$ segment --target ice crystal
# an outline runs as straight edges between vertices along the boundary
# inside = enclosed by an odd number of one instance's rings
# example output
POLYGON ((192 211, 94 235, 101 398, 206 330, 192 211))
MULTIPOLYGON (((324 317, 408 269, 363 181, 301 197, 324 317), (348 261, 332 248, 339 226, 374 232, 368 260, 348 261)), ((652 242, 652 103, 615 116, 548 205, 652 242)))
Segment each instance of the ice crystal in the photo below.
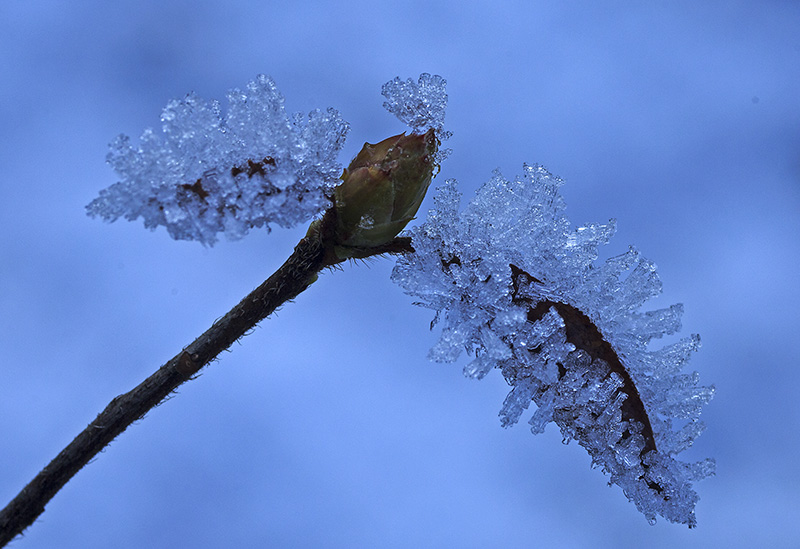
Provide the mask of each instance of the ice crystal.
MULTIPOLYGON (((430 129, 434 130, 439 140, 445 140, 451 137, 452 133, 443 129, 448 97, 446 93, 446 80, 441 76, 422 73, 416 83, 410 78, 404 81, 398 77, 384 84, 382 88, 382 94, 387 100, 383 105, 386 109, 411 128, 414 133, 424 133, 430 129)), ((448 156, 451 150, 440 148, 434 161, 438 164, 448 156)))
POLYGON ((597 251, 614 233, 615 221, 573 228, 564 214, 565 205, 558 189, 563 182, 539 166, 525 166, 523 176, 510 181, 497 172, 461 213, 460 196, 452 179, 440 188, 426 222, 410 231, 416 252, 400 258, 391 277, 422 305, 434 309, 443 333, 429 355, 434 361, 453 362, 465 349, 474 357, 465 367, 465 375, 479 379, 497 367, 512 387, 499 414, 504 427, 516 423, 532 401, 537 405, 529 421, 533 434, 543 432, 548 422, 556 422, 566 440, 574 439, 590 453, 593 464, 602 468, 651 523, 658 514, 672 521, 695 526, 694 508, 698 498, 691 483, 713 473, 713 460, 688 465, 674 456, 689 446, 704 428, 697 415, 713 394, 713 388, 697 386, 697 375, 679 372, 700 341, 695 335, 656 351, 649 349, 649 341, 680 329, 681 305, 642 313, 642 304, 662 289, 654 265, 634 249, 596 265, 597 251))
POLYGON ((112 143, 108 161, 121 178, 87 206, 88 213, 112 222, 120 217, 132 220, 142 217, 146 227, 153 229, 162 224, 174 239, 197 240, 206 245, 214 245, 220 232, 232 239, 241 238, 252 228, 275 224, 286 227, 304 222, 330 205, 328 196, 342 169, 337 159, 349 126, 334 109, 316 110, 307 115, 289 115, 284 108, 284 99, 270 78, 261 74, 244 89, 229 91, 227 114, 222 116, 218 102, 204 102, 194 94, 169 102, 161 115, 162 131, 145 130, 137 146, 132 145, 128 136, 120 136, 112 143))
POLYGON ((446 80, 440 76, 423 73, 415 83, 412 78, 404 81, 398 77, 384 84, 382 88, 382 93, 387 99, 383 106, 416 132, 423 133, 432 128, 438 131, 442 130, 447 102, 447 96, 445 90, 446 80))

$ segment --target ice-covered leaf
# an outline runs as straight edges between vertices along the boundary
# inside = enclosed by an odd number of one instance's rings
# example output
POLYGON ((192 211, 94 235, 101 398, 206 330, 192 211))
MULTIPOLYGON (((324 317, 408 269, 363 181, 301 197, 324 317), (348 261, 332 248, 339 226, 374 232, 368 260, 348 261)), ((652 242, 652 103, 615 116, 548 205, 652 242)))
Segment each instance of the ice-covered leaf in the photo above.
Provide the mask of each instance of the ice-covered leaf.
POLYGON ((251 228, 273 225, 289 227, 306 221, 330 205, 329 194, 342 170, 337 157, 350 127, 334 109, 316 110, 305 116, 298 114, 290 116, 285 110, 283 97, 270 77, 260 75, 243 90, 229 91, 227 113, 222 115, 218 102, 205 102, 193 94, 169 102, 161 115, 162 131, 145 130, 137 146, 125 135, 112 142, 108 160, 120 178, 119 182, 104 190, 87 207, 88 214, 112 221, 122 217, 132 220, 142 217, 147 228, 164 226, 174 239, 197 240, 206 245, 214 245, 220 232, 232 239, 242 238, 251 228))
POLYGON ((562 181, 540 166, 525 166, 523 176, 510 181, 497 172, 477 193, 463 211, 459 211, 460 195, 453 180, 441 187, 426 222, 410 231, 415 252, 399 259, 391 277, 420 304, 435 310, 443 332, 430 357, 440 361, 455 361, 464 350, 476 356, 465 368, 466 375, 479 378, 498 367, 512 388, 499 413, 504 426, 515 424, 533 400, 537 407, 530 420, 532 433, 540 433, 553 421, 567 440, 575 439, 652 523, 658 514, 671 521, 695 525, 694 507, 698 498, 691 483, 713 473, 713 461, 687 465, 674 456, 689 446, 704 428, 698 418, 701 407, 713 396, 713 387, 699 387, 697 376, 679 373, 692 352, 700 346, 697 335, 656 351, 647 348, 651 340, 679 330, 682 305, 643 313, 640 306, 662 290, 655 266, 634 249, 596 265, 599 246, 608 242, 614 232, 615 222, 573 228, 564 214, 565 205, 559 191, 562 181))

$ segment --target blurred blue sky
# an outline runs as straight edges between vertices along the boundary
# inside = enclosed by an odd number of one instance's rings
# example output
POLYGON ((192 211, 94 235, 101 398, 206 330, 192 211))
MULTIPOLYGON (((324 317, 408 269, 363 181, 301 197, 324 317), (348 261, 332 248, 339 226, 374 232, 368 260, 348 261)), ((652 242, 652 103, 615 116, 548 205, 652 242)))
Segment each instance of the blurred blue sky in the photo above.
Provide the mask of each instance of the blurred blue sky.
POLYGON ((797 547, 800 543, 798 360, 797 338, 800 194, 800 3, 791 1, 623 2, 422 2, 91 1, 73 2, 4 0, 0 6, 0 401, 0 506, 8 500, 116 395, 128 390, 210 325, 281 264, 305 229, 264 231, 208 249, 123 221, 108 225, 84 216, 84 206, 116 178, 104 162, 108 142, 120 132, 137 137, 146 126, 156 126, 165 102, 191 91, 212 99, 264 72, 275 78, 292 112, 333 105, 353 126, 341 161, 347 162, 365 140, 376 141, 405 129, 382 108, 381 83, 430 71, 448 79, 451 154, 439 178, 456 177, 467 197, 499 167, 509 178, 536 161, 564 178, 569 215, 575 224, 618 218, 619 231, 604 253, 613 256, 633 244, 658 264, 666 292, 650 308, 685 302, 684 333, 700 332, 704 346, 690 364, 718 393, 704 415, 709 429, 683 459, 717 458, 718 476, 699 483, 698 530, 661 521, 654 527, 595 469, 582 447, 563 445, 554 424, 534 438, 523 424, 504 431, 497 417, 507 387, 497 371, 478 383, 461 377, 461 366, 428 363, 430 311, 419 309, 388 280, 393 261, 380 260, 330 273, 244 339, 173 398, 126 432, 57 495, 17 548, 320 547, 797 547))

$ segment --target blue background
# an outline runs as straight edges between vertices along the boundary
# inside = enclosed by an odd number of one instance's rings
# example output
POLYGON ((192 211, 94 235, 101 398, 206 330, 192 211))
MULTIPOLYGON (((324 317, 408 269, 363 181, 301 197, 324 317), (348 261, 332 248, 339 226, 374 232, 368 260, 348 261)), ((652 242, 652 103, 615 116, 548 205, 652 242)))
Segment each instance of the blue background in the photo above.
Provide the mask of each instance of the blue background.
POLYGON ((800 3, 788 1, 620 2, 465 1, 325 2, 170 1, 58 2, 4 0, 0 6, 0 498, 6 502, 117 394, 127 391, 188 343, 279 266, 306 229, 264 231, 208 249, 123 221, 108 225, 84 216, 84 206, 116 178, 104 162, 108 142, 120 132, 137 137, 169 100, 191 91, 217 100, 262 72, 274 76, 292 112, 334 105, 353 126, 341 161, 347 162, 366 140, 374 142, 405 129, 381 107, 380 84, 392 78, 437 72, 448 79, 451 155, 439 178, 458 177, 467 198, 498 167, 511 178, 524 162, 540 162, 568 181, 563 191, 574 224, 618 218, 619 232, 603 254, 616 255, 633 243, 658 265, 666 291, 650 308, 685 302, 684 333, 700 332, 704 348, 689 363, 718 393, 704 415, 708 429, 684 459, 717 458, 718 476, 699 483, 698 528, 647 522, 575 444, 564 446, 554 424, 536 438, 522 425, 504 431, 496 418, 507 388, 497 371, 479 383, 462 378, 461 365, 429 364, 425 354, 437 337, 427 329, 433 313, 416 307, 389 279, 392 260, 378 260, 323 275, 313 287, 243 339, 175 397, 128 430, 58 494, 16 548, 172 547, 795 547, 800 544, 798 358, 798 239, 800 228, 800 3))

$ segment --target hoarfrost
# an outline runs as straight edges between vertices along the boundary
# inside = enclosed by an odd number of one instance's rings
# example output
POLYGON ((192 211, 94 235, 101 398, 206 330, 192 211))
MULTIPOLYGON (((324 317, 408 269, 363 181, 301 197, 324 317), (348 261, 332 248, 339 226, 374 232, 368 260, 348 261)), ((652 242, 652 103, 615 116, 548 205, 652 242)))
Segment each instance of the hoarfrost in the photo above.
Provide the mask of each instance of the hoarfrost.
POLYGON ((120 177, 119 182, 104 190, 87 207, 88 214, 112 221, 122 217, 132 221, 140 217, 150 230, 163 225, 173 239, 201 241, 204 245, 214 245, 220 232, 232 239, 242 238, 250 229, 274 224, 290 227, 307 220, 329 206, 328 194, 342 171, 337 157, 350 127, 334 109, 312 111, 307 116, 286 114, 283 98, 272 79, 261 74, 243 90, 235 89, 229 92, 227 114, 222 116, 218 102, 205 102, 193 94, 168 103, 161 116, 162 131, 145 130, 137 146, 126 136, 119 136, 111 145, 108 161, 120 177))
POLYGON ((418 133, 423 133, 432 128, 438 132, 442 131, 447 103, 446 80, 440 76, 422 73, 416 83, 410 78, 404 81, 398 77, 384 84, 382 88, 382 94, 387 100, 384 104, 385 108, 418 133))
POLYGON ((712 460, 687 465, 674 457, 690 445, 703 429, 699 409, 713 397, 713 387, 698 387, 698 375, 679 373, 692 352, 699 348, 699 337, 692 336, 660 350, 648 350, 650 341, 680 329, 681 304, 655 311, 639 312, 641 305, 662 291, 655 265, 633 249, 597 265, 598 248, 614 235, 615 221, 573 228, 564 214, 565 204, 558 190, 563 182, 539 165, 525 166, 523 176, 508 181, 497 171, 462 211, 454 179, 441 186, 425 223, 411 230, 415 253, 400 257, 391 278, 422 305, 434 310, 443 330, 429 357, 442 363, 455 361, 465 349, 476 357, 464 368, 467 376, 481 378, 493 368, 500 369, 511 388, 499 414, 504 426, 515 424, 533 400, 537 407, 529 421, 533 434, 542 432, 551 421, 559 427, 566 443, 573 438, 590 453, 593 464, 602 468, 651 523, 658 514, 672 521, 695 526, 694 508, 698 498, 691 483, 714 473, 712 460))
MULTIPOLYGON (((350 127, 334 109, 316 110, 305 116, 299 113, 290 116, 285 110, 283 97, 270 77, 260 75, 243 90, 235 89, 227 93, 228 109, 224 116, 217 101, 206 102, 193 94, 169 102, 163 111, 161 133, 147 128, 136 146, 124 134, 113 140, 107 160, 120 177, 120 181, 104 190, 87 207, 87 213, 112 222, 121 217, 130 220, 142 218, 147 229, 165 226, 172 239, 196 240, 210 247, 222 232, 230 239, 240 239, 252 229, 273 224, 288 227, 304 222, 331 205, 329 197, 343 169, 337 157, 350 127)), ((416 82, 397 78, 383 85, 382 92, 388 101, 383 105, 416 132, 423 133, 432 127, 440 141, 450 136, 442 127, 447 103, 446 82, 442 77, 423 73, 416 82)), ((435 160, 438 164, 448 155, 449 150, 440 148, 435 160)))
MULTIPOLYGON (((446 93, 446 80, 441 76, 422 73, 416 83, 410 78, 404 81, 398 77, 384 84, 382 88, 382 94, 387 100, 383 105, 386 109, 411 128, 414 133, 424 133, 433 128, 439 141, 448 139, 453 134, 443 129, 448 97, 446 93)), ((435 160, 438 165, 450 154, 451 149, 439 148, 435 160)))

